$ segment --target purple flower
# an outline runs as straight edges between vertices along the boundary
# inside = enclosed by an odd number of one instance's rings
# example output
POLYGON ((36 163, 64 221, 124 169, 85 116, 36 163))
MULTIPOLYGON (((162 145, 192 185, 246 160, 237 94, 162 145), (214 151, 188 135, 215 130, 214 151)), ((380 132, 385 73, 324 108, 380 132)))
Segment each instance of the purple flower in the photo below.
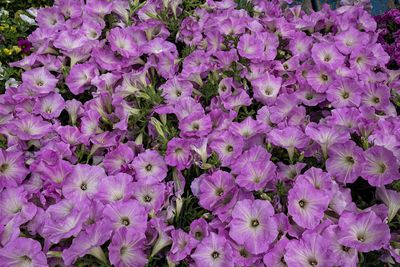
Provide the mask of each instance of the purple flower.
POLYGON ((190 165, 190 161, 191 157, 190 151, 188 143, 189 143, 187 140, 179 138, 173 138, 167 143, 167 148, 165 160, 168 165, 176 167, 178 170, 182 170, 186 168, 190 165))
POLYGON ((48 70, 43 67, 39 68, 37 68, 27 71, 22 74, 22 80, 24 85, 29 87, 29 90, 35 95, 43 95, 54 91, 55 88, 58 81, 48 70))
POLYGON ((106 154, 103 161, 104 167, 108 174, 117 174, 122 171, 126 171, 129 170, 129 165, 132 161, 134 158, 134 152, 130 146, 126 144, 119 144, 115 149, 106 154))
POLYGON ((327 125, 317 124, 313 123, 309 123, 305 130, 306 135, 319 144, 321 147, 324 157, 327 158, 327 152, 331 145, 338 143, 344 143, 351 138, 350 137, 349 133, 341 128, 335 127, 330 127, 327 125))
POLYGON ((357 179, 361 172, 363 168, 364 163, 363 150, 357 146, 351 141, 341 144, 336 144, 331 146, 329 150, 329 157, 326 163, 326 167, 329 173, 338 181, 345 184, 348 183, 353 183, 357 179))
POLYGON ((23 224, 31 220, 35 215, 37 211, 37 207, 32 203, 28 201, 27 196, 27 192, 21 187, 17 187, 13 188, 8 188, 4 190, 0 194, 0 222, 2 225, 6 225, 10 222, 13 227, 18 227, 23 224))
POLYGON ((86 199, 92 199, 98 193, 101 182, 106 176, 105 171, 101 168, 96 166, 92 166, 84 164, 79 164, 74 166, 74 170, 72 172, 67 178, 65 183, 62 189, 64 196, 68 199, 74 199, 80 201, 86 199))
POLYGON ((343 31, 338 34, 334 37, 335 39, 335 44, 339 51, 343 53, 344 54, 349 54, 353 51, 360 49, 361 47, 367 43, 370 37, 365 33, 362 32, 352 27, 344 31, 343 31))
POLYGON ((89 86, 92 79, 93 79, 99 74, 95 64, 91 63, 85 63, 83 64, 77 64, 72 67, 66 79, 66 84, 70 90, 74 95, 77 95, 83 93, 89 86))
POLYGON ((234 180, 231 174, 223 171, 218 170, 211 175, 207 175, 201 179, 199 187, 200 188, 199 197, 200 201, 200 205, 209 210, 213 210, 226 204, 231 202, 236 193, 237 189, 235 185, 234 180))
POLYGON ((217 153, 219 158, 221 161, 222 166, 229 166, 232 162, 236 158, 241 154, 244 144, 242 137, 237 137, 232 134, 228 131, 224 131, 224 132, 220 134, 216 140, 212 141, 210 145, 211 149, 217 153))
POLYGON ((209 235, 209 226, 206 220, 202 218, 198 219, 197 219, 191 222, 190 226, 190 230, 189 234, 191 234, 195 239, 200 241, 202 240, 209 235))
POLYGON ((19 237, 11 241, 7 245, 0 249, 0 262, 5 266, 31 266, 44 267, 48 266, 47 260, 45 255, 42 251, 41 244, 37 241, 29 238, 19 237))
POLYGON ((229 225, 230 229, 229 235, 238 243, 244 245, 252 254, 259 254, 268 251, 268 245, 274 241, 278 234, 276 221, 273 219, 274 211, 273 207, 268 201, 256 200, 253 201, 246 199, 237 202, 232 212, 232 220, 229 225))
POLYGON ((181 131, 181 135, 184 137, 202 137, 206 136, 210 133, 212 125, 211 120, 209 115, 205 115, 201 112, 194 112, 182 119, 179 123, 179 128, 181 131))
POLYGON ((72 243, 70 247, 62 251, 62 256, 64 261, 67 265, 71 264, 75 262, 75 260, 88 254, 95 255, 98 250, 101 250, 100 246, 104 244, 111 237, 112 231, 111 226, 104 223, 97 223, 90 226, 88 230, 80 232, 78 236, 74 238, 72 243))
POLYGON ((297 127, 289 126, 282 129, 273 129, 268 135, 272 144, 288 149, 287 150, 289 155, 290 160, 293 160, 294 150, 295 148, 302 149, 309 143, 309 140, 303 131, 299 130, 297 127))
POLYGON ((390 231, 388 225, 381 220, 373 211, 361 212, 350 212, 346 211, 341 214, 338 225, 340 229, 338 233, 338 242, 345 246, 357 249, 358 251, 365 252, 377 250, 389 244, 390 236, 390 231))
POLYGON ((333 44, 317 43, 319 44, 314 44, 312 50, 311 49, 312 55, 312 57, 314 61, 317 65, 328 67, 330 69, 334 70, 338 67, 342 65, 344 61, 344 57, 336 48, 334 44, 333 44))
POLYGON ((284 259, 288 266, 293 267, 318 266, 325 267, 329 266, 333 266, 334 262, 331 256, 330 258, 329 241, 325 240, 322 236, 316 233, 305 233, 300 240, 291 240, 286 246, 286 251, 284 259))
POLYGON ((116 230, 122 228, 127 228, 134 229, 139 233, 144 233, 147 227, 147 214, 144 208, 140 205, 138 201, 134 200, 129 200, 125 201, 115 202, 107 205, 104 210, 104 215, 107 220, 112 226, 113 229, 116 230))
POLYGON ((399 175, 398 167, 396 159, 393 152, 381 146, 374 146, 370 148, 364 153, 365 161, 363 168, 362 176, 368 180, 369 184, 376 186, 383 186, 390 183, 396 179, 399 175))
POLYGON ((273 181, 276 177, 276 166, 270 161, 253 161, 246 164, 246 168, 242 169, 240 173, 235 180, 237 184, 241 187, 245 188, 246 190, 253 191, 262 190, 266 186, 268 182, 273 181))
POLYGON ((109 257, 110 261, 114 266, 119 267, 141 267, 146 265, 148 261, 145 253, 143 248, 145 241, 145 236, 143 232, 139 232, 132 228, 119 228, 113 236, 110 244, 108 248, 109 252, 109 257))
POLYGON ((114 176, 109 176, 101 180, 98 193, 96 194, 96 198, 107 203, 119 201, 123 201, 129 199, 131 195, 130 189, 132 186, 132 181, 133 179, 129 174, 119 173, 114 176))
POLYGON ((358 83, 352 79, 348 78, 340 78, 342 79, 337 79, 331 84, 326 92, 327 94, 327 98, 332 104, 336 108, 352 106, 358 107, 360 105, 361 97, 361 89, 358 83))
POLYGON ((198 242, 198 241, 191 236, 180 229, 171 231, 172 245, 169 256, 172 260, 174 262, 178 262, 186 258, 196 246, 198 242))
POLYGON ((133 190, 132 194, 135 199, 138 200, 141 205, 145 207, 147 211, 151 211, 158 212, 164 204, 165 200, 166 190, 166 186, 162 183, 149 184, 140 182, 133 183, 133 190))
POLYGON ((256 79, 251 81, 251 85, 253 86, 254 96, 255 99, 264 104, 270 104, 274 102, 281 88, 282 82, 282 78, 278 77, 276 77, 267 72, 265 75, 256 79))
POLYGON ((19 39, 17 45, 21 48, 22 52, 26 54, 30 53, 32 47, 32 43, 26 39, 19 39))
POLYGON ((108 38, 111 48, 112 51, 117 52, 124 57, 136 57, 140 55, 137 44, 135 42, 132 29, 126 28, 120 28, 116 27, 116 28, 111 29, 108 38))
POLYGON ((65 102, 63 98, 60 94, 56 93, 52 93, 48 95, 43 97, 37 102, 35 104, 34 108, 35 114, 40 114, 43 118, 47 119, 51 119, 59 117, 62 111, 65 107, 65 102))
POLYGON ((18 120, 12 121, 10 127, 12 132, 16 135, 22 140, 41 139, 52 131, 52 125, 44 120, 40 117, 28 114, 21 116, 18 120))
POLYGON ((161 182, 166 177, 167 173, 167 167, 164 160, 161 155, 157 152, 153 150, 146 150, 145 152, 141 153, 133 160, 132 165, 135 171, 135 178, 139 181, 144 183, 151 184, 157 182, 161 182))
POLYGON ((212 232, 208 237, 204 238, 200 244, 197 247, 195 251, 191 256, 194 260, 197 266, 227 267, 234 267, 232 256, 233 254, 232 249, 226 239, 223 235, 218 235, 212 232))
POLYGON ((11 151, 9 152, 0 148, 0 189, 7 187, 15 186, 19 185, 28 174, 29 172, 25 165, 23 153, 18 151, 11 151))
POLYGON ((330 200, 326 193, 317 189, 309 183, 305 182, 301 183, 295 183, 294 187, 289 191, 288 198, 288 213, 292 216, 294 221, 300 226, 304 228, 311 229, 315 228, 320 222, 324 215, 324 213, 328 206, 330 200))
POLYGON ((263 261, 266 266, 286 267, 287 265, 285 261, 284 256, 286 252, 286 247, 287 245, 290 241, 285 237, 284 237, 278 241, 277 242, 272 248, 267 251, 263 258, 263 261))
POLYGON ((397 213, 400 208, 400 193, 396 191, 392 190, 389 190, 384 187, 381 187, 377 188, 377 195, 380 200, 388 207, 388 222, 392 222, 390 221, 395 217, 397 213))
POLYGON ((61 240, 69 237, 78 235, 82 229, 83 223, 87 220, 89 216, 88 211, 88 201, 75 201, 64 199, 53 205, 47 208, 46 213, 46 219, 44 222, 43 231, 43 236, 49 241, 55 244, 61 240))

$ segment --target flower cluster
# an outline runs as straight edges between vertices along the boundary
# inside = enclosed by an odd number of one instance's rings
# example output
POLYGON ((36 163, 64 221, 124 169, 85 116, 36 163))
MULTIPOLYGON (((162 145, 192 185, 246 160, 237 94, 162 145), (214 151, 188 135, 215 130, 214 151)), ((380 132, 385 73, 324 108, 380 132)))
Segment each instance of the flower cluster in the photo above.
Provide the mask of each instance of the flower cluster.
POLYGON ((23 69, 21 84, 9 87, 1 96, 0 146, 0 266, 70 266, 82 261, 97 261, 92 265, 135 266, 267 266, 312 267, 355 266, 368 255, 368 261, 400 262, 399 194, 400 120, 391 92, 400 90, 400 72, 386 68, 391 58, 378 41, 377 22, 361 5, 344 6, 334 10, 325 5, 321 11, 308 13, 284 0, 224 1, 160 1, 56 0, 54 6, 38 10, 36 20, 38 27, 28 38, 34 52, 11 66, 23 69))
POLYGON ((393 9, 388 11, 382 15, 378 16, 375 18, 378 24, 378 28, 379 34, 378 40, 382 45, 385 50, 389 55, 395 68, 399 68, 400 64, 400 9, 393 9))

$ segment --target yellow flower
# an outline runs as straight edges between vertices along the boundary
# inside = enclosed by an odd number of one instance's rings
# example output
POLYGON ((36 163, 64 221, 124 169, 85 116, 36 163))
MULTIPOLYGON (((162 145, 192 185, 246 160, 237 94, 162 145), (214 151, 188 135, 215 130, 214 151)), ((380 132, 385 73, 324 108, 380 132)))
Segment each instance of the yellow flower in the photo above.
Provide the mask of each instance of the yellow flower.
POLYGON ((10 28, 11 32, 16 32, 16 27, 13 26, 10 28))
POLYGON ((21 52, 21 48, 17 46, 13 46, 12 49, 16 54, 17 52, 17 54, 21 52))
POLYGON ((3 52, 4 54, 8 56, 12 54, 12 50, 5 48, 4 47, 3 52))
POLYGON ((0 31, 3 31, 5 29, 4 26, 1 25, 0 27, 0 31))

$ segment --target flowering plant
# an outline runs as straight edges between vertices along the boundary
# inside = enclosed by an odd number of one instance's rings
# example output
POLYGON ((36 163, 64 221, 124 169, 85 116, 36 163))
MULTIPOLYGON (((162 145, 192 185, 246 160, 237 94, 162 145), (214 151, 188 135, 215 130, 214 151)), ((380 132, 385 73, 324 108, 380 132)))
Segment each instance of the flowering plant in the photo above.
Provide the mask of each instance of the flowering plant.
POLYGON ((258 266, 321 267, 394 264, 400 263, 400 172, 400 121, 395 97, 400 88, 399 71, 387 67, 391 58, 378 41, 377 22, 362 5, 345 5, 335 10, 326 5, 320 11, 307 13, 287 0, 255 1, 129 0, 56 0, 53 6, 39 9, 34 22, 39 26, 26 38, 32 45, 32 53, 9 65, 22 70, 21 81, 1 94, 0 146, 0 266, 258 266))

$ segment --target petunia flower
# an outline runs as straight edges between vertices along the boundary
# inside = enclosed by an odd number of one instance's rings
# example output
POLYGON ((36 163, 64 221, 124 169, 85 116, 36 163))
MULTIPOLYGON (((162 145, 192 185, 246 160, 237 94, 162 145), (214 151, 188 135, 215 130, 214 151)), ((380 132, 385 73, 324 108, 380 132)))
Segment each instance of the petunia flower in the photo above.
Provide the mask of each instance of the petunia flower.
POLYGON ((46 255, 42 252, 42 248, 40 243, 34 239, 22 237, 19 237, 8 243, 2 248, 0 250, 0 262, 5 266, 31 266, 44 267, 48 266, 46 255))
POLYGON ((359 49, 363 46, 368 42, 370 38, 366 33, 362 32, 352 26, 345 31, 343 31, 338 34, 334 37, 336 46, 339 50, 342 53, 347 55, 352 53, 351 52, 359 49))
POLYGON ((120 144, 113 150, 112 150, 106 154, 103 161, 104 167, 107 173, 112 175, 117 174, 122 171, 127 171, 129 168, 129 164, 133 161, 134 157, 135 157, 134 152, 130 146, 126 144, 120 144))
POLYGON ((186 138, 195 137, 204 137, 210 133, 212 127, 211 120, 209 115, 205 115, 201 112, 195 112, 187 116, 179 122, 179 128, 181 131, 181 136, 186 138))
POLYGON ((268 267, 272 266, 281 267, 286 267, 287 265, 285 261, 284 256, 286 252, 286 247, 287 245, 290 241, 285 237, 283 237, 275 243, 275 245, 264 254, 263 260, 264 264, 268 267))
POLYGON ((390 231, 388 225, 379 218, 373 211, 355 212, 346 211, 341 214, 338 225, 340 229, 338 233, 338 239, 339 243, 345 246, 357 249, 358 251, 367 252, 377 250, 389 244, 390 236, 390 231))
POLYGON ((122 228, 129 228, 134 229, 139 233, 145 233, 147 226, 147 214, 145 210, 138 201, 134 200, 128 200, 126 201, 115 202, 107 205, 106 206, 103 213, 107 221, 111 224, 113 229, 116 230, 122 228))
POLYGON ((206 175, 200 182, 199 189, 200 187, 199 198, 199 202, 201 206, 209 210, 213 210, 226 204, 230 202, 236 193, 237 188, 234 183, 234 180, 231 174, 220 170, 219 170, 210 175, 206 175))
POLYGON ((293 267, 318 266, 318 267, 333 266, 334 264, 333 260, 330 256, 329 245, 329 240, 325 240, 322 236, 317 233, 305 233, 300 240, 291 240, 286 246, 286 252, 284 258, 285 261, 288 266, 293 267))
POLYGON ((89 217, 88 208, 89 210, 89 204, 87 200, 83 201, 75 201, 64 199, 57 203, 47 208, 46 213, 42 234, 47 240, 55 244, 61 240, 73 236, 77 235, 82 230, 83 224, 89 217))
POLYGON ((29 87, 32 92, 36 95, 43 95, 54 91, 55 88, 58 81, 48 70, 43 67, 39 68, 36 68, 22 73, 22 78, 23 84, 29 87))
POLYGON ((277 225, 272 216, 274 215, 274 210, 272 206, 269 202, 261 200, 255 200, 253 201, 246 199, 237 202, 232 212, 232 220, 229 225, 230 229, 229 235, 238 243, 244 245, 251 253, 258 254, 268 251, 268 245, 274 241, 278 234, 277 225))
POLYGON ((162 183, 157 183, 151 184, 140 182, 134 182, 132 188, 132 195, 142 206, 146 208, 146 211, 151 212, 151 211, 156 212, 160 211, 160 210, 164 204, 165 200, 166 190, 166 186, 162 183))
POLYGON ((229 166, 235 158, 237 158, 241 154, 244 145, 244 141, 241 137, 237 137, 232 134, 228 131, 225 131, 219 135, 217 139, 211 142, 210 148, 217 153, 222 165, 225 166, 229 166))
POLYGON ((51 119, 59 117, 62 111, 65 107, 65 102, 63 98, 60 94, 56 93, 52 93, 48 95, 43 97, 37 102, 35 104, 34 108, 35 114, 40 114, 43 118, 47 119, 51 119))
POLYGON ((264 76, 261 77, 251 81, 251 85, 253 86, 254 98, 260 102, 264 104, 268 104, 273 103, 277 96, 281 88, 282 82, 282 78, 278 77, 276 77, 267 72, 264 76))
POLYGON ((278 129, 276 128, 269 132, 268 136, 271 143, 277 146, 284 147, 288 152, 289 158, 292 162, 294 154, 294 148, 303 149, 309 142, 308 137, 298 127, 289 126, 282 129, 278 129))
POLYGON ((322 43, 318 43, 313 45, 313 47, 311 51, 312 53, 312 57, 314 61, 317 65, 324 66, 332 70, 334 70, 338 67, 344 64, 344 57, 336 48, 334 44, 322 43))
POLYGON ((187 140, 179 138, 173 138, 168 142, 167 147, 165 160, 167 164, 167 165, 176 167, 178 170, 182 170, 186 168, 190 165, 191 154, 190 153, 189 143, 187 140))
POLYGON ((18 120, 12 121, 10 127, 12 132, 20 138, 20 139, 25 141, 35 139, 39 139, 50 133, 52 130, 52 125, 44 120, 40 117, 29 114, 21 116, 18 120))
POLYGON ((104 170, 100 167, 96 166, 92 166, 84 164, 79 164, 74 166, 72 173, 68 176, 62 189, 63 195, 68 199, 73 199, 81 201, 87 199, 93 199, 99 191, 99 187, 102 181, 106 176, 104 170))
POLYGON ((400 208, 400 193, 396 191, 386 189, 384 186, 382 187, 377 188, 377 196, 381 201, 385 203, 385 204, 388 208, 388 222, 390 223, 395 216, 400 208))
POLYGON ((236 177, 235 182, 241 187, 247 190, 252 191, 262 190, 266 186, 268 182, 273 181, 276 177, 276 166, 270 161, 263 161, 255 161, 249 162, 246 166, 246 168, 242 169, 238 176, 236 177))
POLYGON ((23 187, 16 187, 14 188, 8 188, 3 190, 0 194, 0 223, 4 225, 8 224, 11 220, 13 227, 18 227, 23 224, 31 220, 35 215, 37 211, 37 206, 27 200, 27 193, 23 187))
POLYGON ((361 100, 361 90, 360 86, 357 82, 352 79, 348 78, 341 78, 337 79, 331 84, 326 92, 327 94, 327 98, 332 104, 336 108, 348 106, 354 106, 359 107, 361 100))
POLYGON ((356 249, 345 246, 339 243, 338 238, 338 233, 341 231, 337 225, 330 225, 323 231, 322 236, 329 240, 330 240, 330 244, 329 249, 333 254, 331 258, 344 267, 352 267, 357 265, 358 261, 358 252, 356 249))
POLYGON ((147 264, 148 260, 143 248, 145 241, 145 237, 144 233, 139 232, 132 228, 131 229, 125 228, 119 228, 113 236, 110 244, 108 248, 109 252, 109 257, 110 261, 114 266, 119 267, 141 267, 147 264))
POLYGON ((176 229, 178 230, 172 230, 171 233, 172 243, 172 247, 169 254, 169 258, 174 262, 178 262, 181 261, 191 254, 191 252, 196 246, 198 242, 198 241, 188 234, 182 230, 180 229, 176 229))
POLYGON ((363 168, 364 162, 363 151, 360 147, 356 146, 354 142, 350 141, 342 144, 335 144, 330 147, 328 153, 329 157, 326 163, 326 167, 328 172, 338 181, 344 184, 349 183, 353 183, 359 176, 363 168))
POLYGON ((139 181, 149 184, 157 182, 161 182, 166 177, 167 173, 167 167, 163 158, 159 153, 153 150, 146 150, 145 152, 141 153, 133 160, 132 165, 135 171, 135 178, 139 181))
POLYGON ((162 89, 162 95, 166 100, 167 102, 172 104, 174 103, 179 99, 185 97, 190 97, 192 93, 193 87, 192 83, 178 76, 174 76, 173 78, 167 80, 167 82, 160 86, 160 89, 162 89))
POLYGON ((193 220, 190 225, 190 229, 189 234, 197 240, 201 241, 202 240, 209 235, 209 226, 207 222, 204 218, 198 218, 200 219, 193 220))
POLYGON ((328 150, 333 144, 340 143, 344 143, 351 138, 348 132, 340 128, 334 127, 329 127, 328 125, 309 123, 305 130, 306 135, 316 142, 321 146, 322 151, 325 158, 327 157, 328 150))
POLYGON ((102 251, 100 247, 102 245, 111 237, 112 231, 111 226, 104 223, 98 222, 90 227, 85 231, 81 231, 78 236, 74 238, 70 247, 62 251, 62 257, 66 265, 67 264, 72 264, 79 258, 89 254, 93 256, 96 256, 103 260, 106 260, 105 256, 102 251), (104 258, 101 257, 104 255, 104 258))
POLYGON ((110 46, 112 51, 117 52, 124 57, 128 58, 131 57, 136 57, 140 55, 139 49, 137 44, 136 43, 132 34, 132 30, 128 28, 123 28, 115 27, 110 30, 110 33, 108 37, 108 41, 110 42, 110 46))
POLYGON ((23 153, 19 151, 7 151, 0 148, 0 189, 7 187, 15 186, 19 185, 28 174, 29 172, 25 165, 23 153))
POLYGON ((133 177, 129 175, 124 173, 119 173, 114 176, 109 176, 101 180, 98 193, 97 193, 95 198, 106 203, 110 203, 120 201, 128 200, 131 195, 130 189, 132 186, 133 177))
POLYGON ((315 91, 319 93, 324 93, 332 83, 335 79, 335 77, 334 73, 326 68, 327 67, 321 67, 315 68, 310 71, 306 77, 306 80, 315 91))
POLYGON ((75 95, 81 94, 82 93, 87 89, 89 88, 91 80, 97 75, 99 74, 95 64, 91 63, 85 63, 81 64, 77 64, 72 67, 66 79, 66 84, 71 92, 75 95))
POLYGON ((300 226, 308 229, 312 229, 318 225, 323 217, 324 213, 328 206, 330 200, 326 193, 317 189, 309 183, 295 183, 292 189, 289 190, 288 199, 288 213, 292 216, 294 221, 300 226))
POLYGON ((399 175, 398 167, 395 156, 394 157, 393 152, 381 146, 374 146, 367 150, 364 154, 365 159, 365 163, 363 167, 362 177, 368 180, 369 184, 373 186, 383 186, 390 183, 395 180, 396 180, 399 175))
POLYGON ((191 256, 195 260, 196 265, 200 266, 221 267, 234 267, 232 256, 232 249, 224 236, 215 234, 216 233, 211 233, 208 237, 204 238, 200 244, 197 247, 195 251, 191 256))

